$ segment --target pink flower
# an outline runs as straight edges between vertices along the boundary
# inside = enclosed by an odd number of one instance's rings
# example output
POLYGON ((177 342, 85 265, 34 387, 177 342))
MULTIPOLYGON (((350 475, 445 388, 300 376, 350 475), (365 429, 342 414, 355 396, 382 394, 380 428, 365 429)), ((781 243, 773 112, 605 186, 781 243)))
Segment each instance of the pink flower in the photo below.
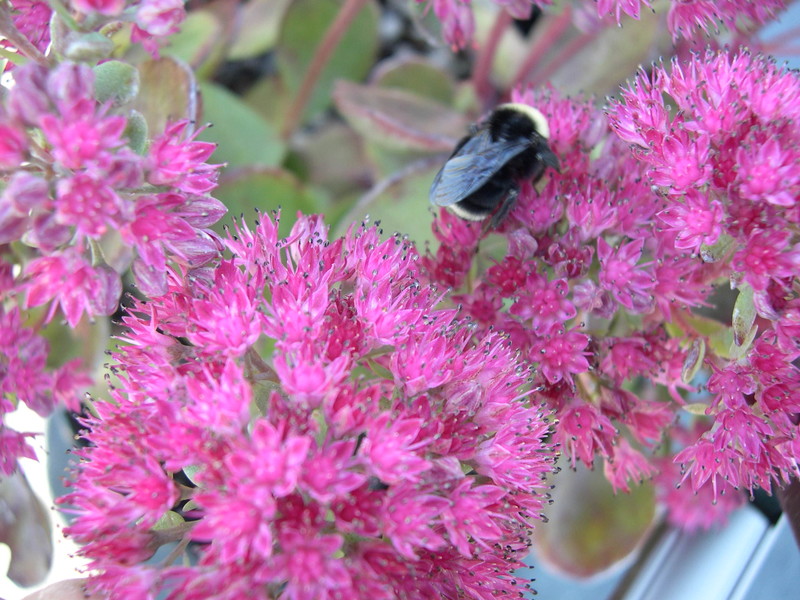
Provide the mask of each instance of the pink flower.
POLYGON ((22 433, 6 427, 3 423, 0 422, 0 474, 7 476, 11 475, 17 470, 19 458, 28 458, 36 461, 36 455, 32 446, 28 443, 28 439, 36 435, 32 433, 22 433))
POLYGON ((533 276, 528 278, 525 286, 517 292, 517 300, 508 311, 521 319, 529 320, 535 332, 539 335, 544 335, 573 318, 578 313, 572 303, 568 298, 569 284, 565 279, 556 279, 548 282, 544 276, 533 276))
POLYGON ((58 182, 55 203, 58 221, 66 225, 74 226, 79 234, 95 238, 102 236, 108 229, 109 224, 112 228, 118 227, 122 218, 120 212, 123 207, 122 201, 110 187, 83 173, 68 179, 63 179, 58 182))
POLYGON ((470 543, 470 538, 483 548, 488 548, 491 542, 502 537, 502 530, 497 523, 489 519, 484 518, 483 513, 490 510, 506 495, 506 491, 499 487, 488 485, 473 486, 472 481, 468 478, 464 478, 454 487, 450 496, 451 502, 444 510, 442 519, 445 528, 451 541, 463 556, 472 556, 473 548, 470 543))
POLYGON ((183 0, 142 0, 136 13, 136 27, 152 36, 163 37, 177 32, 186 15, 183 0))
MULTIPOLYGON (((122 291, 119 275, 107 265, 93 267, 74 252, 65 252, 35 259, 28 264, 25 275, 31 279, 27 287, 26 306, 31 307, 54 301, 59 305, 71 327, 75 327, 85 311, 89 316, 110 314, 115 311, 122 291)), ((54 303, 51 310, 55 310, 54 303)))
POLYGON ((620 305, 635 313, 647 312, 652 306, 653 298, 651 291, 655 284, 653 276, 645 269, 653 263, 638 264, 643 252, 643 240, 633 241, 613 249, 602 237, 598 242, 598 256, 601 267, 599 281, 602 287, 610 292, 620 305))
POLYGON ((217 166, 204 163, 214 145, 181 139, 188 123, 173 124, 165 135, 154 142, 149 153, 142 157, 129 147, 123 133, 128 124, 127 118, 113 113, 111 106, 100 107, 94 97, 94 71, 87 66, 64 61, 50 71, 33 63, 14 70, 15 86, 4 96, 0 114, 0 130, 4 131, 5 146, 0 145, 0 162, 5 160, 11 175, 0 199, 0 242, 20 242, 36 249, 27 265, 23 265, 30 306, 54 301, 47 317, 53 316, 56 305, 61 304, 71 325, 77 323, 85 309, 92 316, 110 315, 117 309, 121 286, 120 275, 104 264, 97 250, 111 248, 107 260, 121 272, 131 266, 140 289, 153 296, 167 291, 167 265, 171 260, 195 268, 217 257, 222 248, 217 235, 209 229, 224 213, 224 205, 206 194, 214 187, 217 166), (163 188, 159 193, 143 194, 141 189, 146 180, 163 188), (29 147, 37 148, 35 161, 26 158, 29 147), (108 239, 119 231, 125 244, 108 239), (134 246, 136 255, 125 251, 124 245, 134 246))
POLYGON ((125 6, 127 0, 71 0, 72 6, 77 10, 85 14, 89 14, 94 12, 108 16, 116 16, 120 14, 125 6))
POLYGON ((462 48, 467 46, 474 33, 475 26, 473 13, 468 3, 461 0, 431 0, 436 17, 442 22, 442 33, 445 40, 452 48, 462 48))
POLYGON ((629 481, 640 483, 645 479, 652 477, 656 470, 643 454, 632 447, 628 441, 623 438, 613 449, 613 453, 604 463, 604 473, 616 492, 618 490, 628 493, 630 489, 629 481))
POLYGON ((169 590, 183 598, 239 598, 249 590, 281 589, 290 598, 308 599, 359 594, 365 590, 390 597, 393 589, 454 594, 467 583, 484 600, 520 566, 506 548, 518 548, 543 506, 544 474, 552 469, 553 451, 543 443, 549 424, 524 398, 527 375, 504 337, 478 334, 457 319, 456 310, 436 308, 442 294, 420 279, 418 255, 411 244, 395 236, 382 242, 376 228, 352 228, 343 239, 329 241, 322 219, 302 216, 286 240, 277 240, 277 224, 264 215, 253 231, 242 225, 225 241, 237 254, 213 268, 169 273, 165 295, 134 305, 124 317, 124 344, 115 356, 116 389, 86 423, 90 442, 77 468, 71 494, 63 500, 78 517, 67 531, 86 544, 82 551, 99 575, 92 583, 112 596, 143 578, 154 586, 152 593, 169 590), (186 519, 168 533, 185 538, 199 559, 190 567, 152 566, 162 578, 139 572, 140 563, 169 537, 152 529, 166 510, 186 519), (181 501, 173 492, 176 478, 183 483, 181 501), (408 573, 432 573, 418 583, 408 573))
POLYGON ((662 459, 657 462, 660 472, 655 479, 658 500, 667 507, 667 518, 671 525, 678 527, 688 532, 707 530, 724 522, 732 512, 746 501, 745 494, 726 483, 722 483, 722 489, 715 495, 709 483, 696 490, 689 486, 674 484, 679 477, 678 466, 662 459))
POLYGON ((621 15, 623 13, 633 18, 638 20, 640 16, 640 5, 645 4, 648 8, 652 6, 645 0, 598 0, 597 5, 597 11, 598 15, 603 16, 610 14, 613 12, 617 23, 619 24, 621 15))
MULTIPOLYGON (((40 52, 44 53, 50 43, 50 29, 49 25, 53 12, 48 3, 37 0, 10 0, 9 5, 13 8, 12 21, 14 25, 40 52)), ((11 46, 6 39, 0 41, 0 46, 7 48, 11 46)), ((8 62, 7 69, 11 68, 12 63, 8 62)))
POLYGON ((595 407, 591 405, 576 405, 563 410, 560 416, 561 426, 557 433, 557 440, 566 451, 574 469, 576 461, 580 460, 590 468, 593 464, 594 456, 598 453, 605 457, 613 456, 612 441, 616 434, 616 430, 612 422, 595 407))
POLYGON ((719 238, 723 230, 724 214, 722 204, 717 200, 710 200, 705 196, 690 190, 684 198, 684 203, 673 203, 667 208, 658 213, 658 217, 668 225, 668 230, 676 232, 674 243, 676 248, 689 250, 695 253, 699 251, 701 245, 713 245, 719 238))
POLYGON ((721 21, 728 27, 735 30, 739 21, 744 20, 759 24, 764 23, 774 18, 786 5, 785 0, 768 0, 764 2, 752 2, 745 0, 725 0, 721 1, 703 0, 694 0, 690 2, 679 0, 673 0, 671 4, 667 22, 674 39, 681 37, 690 37, 698 31, 708 33, 709 26, 716 27, 716 22, 721 21))
POLYGON ((194 139, 198 132, 188 135, 189 121, 180 121, 169 126, 159 138, 153 140, 149 150, 147 164, 148 173, 147 180, 154 185, 170 185, 185 193, 202 194, 216 187, 216 173, 219 165, 209 165, 205 162, 215 150, 215 145, 208 142, 199 142, 194 139))
POLYGON ((572 381, 572 375, 584 372, 589 369, 585 348, 589 342, 589 336, 574 330, 564 332, 554 332, 545 336, 532 347, 531 358, 539 363, 539 367, 547 381, 552 384, 563 380, 572 381))
POLYGON ((742 197, 755 202, 764 201, 778 206, 789 207, 794 205, 800 192, 800 170, 797 166, 800 156, 796 148, 782 146, 777 139, 771 138, 760 140, 755 139, 744 141, 738 152, 737 161, 739 168, 737 172, 738 192, 742 197), (756 153, 748 149, 751 144, 757 148, 756 153))
POLYGON ((757 231, 748 240, 746 246, 739 251, 733 258, 733 267, 743 273, 745 280, 758 291, 764 291, 769 280, 775 278, 791 277, 800 270, 800 245, 790 246, 791 235, 789 231, 757 231))
POLYGON ((423 422, 419 419, 399 419, 390 424, 389 415, 385 413, 373 421, 359 452, 366 458, 369 471, 386 484, 397 483, 404 480, 412 482, 419 479, 419 475, 431 468, 431 463, 420 457, 417 451, 427 445, 431 440, 419 439, 423 422))
POLYGON ((9 124, 0 124, 0 168, 7 169, 13 169, 18 168, 24 159, 28 151, 28 143, 24 134, 15 127, 9 124))

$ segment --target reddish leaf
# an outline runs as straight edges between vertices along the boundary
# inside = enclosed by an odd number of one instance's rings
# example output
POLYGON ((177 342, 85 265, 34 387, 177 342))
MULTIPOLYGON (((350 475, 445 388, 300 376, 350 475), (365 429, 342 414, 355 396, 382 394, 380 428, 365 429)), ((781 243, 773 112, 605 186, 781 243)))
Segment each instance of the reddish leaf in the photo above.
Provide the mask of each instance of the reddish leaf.
POLYGON ((443 105, 412 93, 397 89, 387 89, 341 81, 334 88, 334 102, 339 110, 355 129, 365 137, 387 147, 396 149, 441 152, 451 150, 458 139, 467 132, 467 122, 462 115, 443 105))

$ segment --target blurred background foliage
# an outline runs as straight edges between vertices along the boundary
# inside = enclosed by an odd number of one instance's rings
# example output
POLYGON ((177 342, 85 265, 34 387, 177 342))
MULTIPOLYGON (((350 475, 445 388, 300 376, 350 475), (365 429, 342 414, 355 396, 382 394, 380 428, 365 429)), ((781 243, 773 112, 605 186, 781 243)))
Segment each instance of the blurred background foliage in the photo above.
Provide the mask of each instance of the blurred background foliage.
MULTIPOLYGON (((544 16, 535 8, 528 21, 515 23, 492 3, 475 2, 476 39, 468 49, 455 52, 441 41, 438 22, 424 4, 401 0, 249 0, 216 0, 188 4, 189 14, 179 34, 172 36, 158 61, 140 56, 142 110, 153 132, 167 118, 186 116, 208 126, 199 137, 219 144, 213 160, 225 164, 217 194, 234 216, 282 207, 284 234, 297 211, 323 213, 337 234, 366 216, 381 221, 386 231, 406 233, 421 246, 432 239, 427 199, 428 185, 454 143, 467 131, 468 124, 507 97, 512 86, 528 81, 536 85, 547 82, 568 93, 608 94, 641 63, 657 55, 660 45, 669 43, 668 33, 658 34, 658 20, 650 13, 625 32, 614 25, 588 34, 578 31, 567 14, 569 4, 552 6, 544 16), (489 36, 500 42, 488 52, 482 51, 489 36), (560 34, 553 40, 554 26, 560 34)), ((134 62, 139 48, 126 48, 124 60, 134 62)))

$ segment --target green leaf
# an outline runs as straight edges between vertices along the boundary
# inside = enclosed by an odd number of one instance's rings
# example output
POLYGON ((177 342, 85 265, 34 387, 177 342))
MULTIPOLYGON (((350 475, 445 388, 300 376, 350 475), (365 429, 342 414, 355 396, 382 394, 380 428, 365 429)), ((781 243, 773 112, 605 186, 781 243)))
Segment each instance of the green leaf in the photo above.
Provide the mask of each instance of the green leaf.
POLYGON ((137 95, 139 90, 139 74, 136 68, 129 64, 118 61, 108 61, 93 68, 95 79, 95 97, 101 104, 112 100, 115 105, 120 106, 132 101, 137 95))
POLYGON ((463 116, 444 105, 407 91, 396 89, 387 89, 341 81, 336 84, 333 95, 336 106, 352 126, 367 139, 388 148, 432 152, 450 151, 458 140, 467 132, 467 124, 463 116))
POLYGON ((450 73, 416 56, 404 56, 383 61, 377 66, 371 80, 374 85, 383 88, 399 89, 450 106, 455 96, 455 84, 450 73))
POLYGON ((173 528, 181 524, 185 521, 181 515, 173 511, 166 511, 151 529, 156 530, 164 530, 173 528))
POLYGON ((295 172, 302 178, 312 184, 323 188, 335 197, 352 194, 359 195, 363 192, 365 183, 371 179, 370 167, 366 159, 361 137, 343 122, 337 120, 329 122, 295 137, 292 142, 293 153, 287 159, 285 166, 295 172))
POLYGON ((544 511, 549 522, 538 525, 531 539, 539 559, 551 565, 556 570, 578 578, 590 577, 608 569, 640 549, 655 521, 655 497, 653 486, 648 483, 632 486, 630 493, 615 493, 599 467, 591 470, 579 463, 576 470, 564 469, 548 480, 555 485, 551 493, 553 502, 544 511))
POLYGON ((702 245, 700 251, 700 255, 703 261, 709 263, 718 262, 730 254, 735 244, 735 239, 726 234, 722 234, 716 243, 710 246, 702 245))
POLYGON ((376 194, 368 193, 369 202, 365 202, 363 197, 351 207, 336 227, 337 233, 343 233, 351 223, 363 221, 368 215, 370 222, 380 221, 381 228, 388 233, 399 233, 408 235, 421 249, 427 241, 433 243, 435 239, 431 230, 433 215, 428 202, 428 193, 431 182, 439 165, 429 161, 419 162, 409 165, 417 168, 412 168, 398 171, 381 183, 389 183, 376 194))
POLYGON ((251 223, 256 217, 255 209, 264 212, 281 208, 282 216, 279 230, 282 237, 288 234, 295 220, 296 213, 300 211, 306 214, 324 212, 328 199, 320 192, 305 185, 289 172, 279 169, 258 169, 235 172, 225 177, 215 192, 215 196, 225 203, 232 215, 243 215, 251 223))
POLYGON ((190 67, 174 57, 163 56, 159 59, 146 61, 139 65, 140 92, 132 104, 132 108, 144 116, 152 139, 164 131, 166 124, 184 119, 197 121, 197 89, 194 74, 190 67))
POLYGON ((188 12, 185 20, 181 25, 180 31, 170 36, 168 46, 163 50, 163 54, 176 58, 190 65, 196 69, 212 52, 213 47, 223 39, 223 25, 217 17, 210 11, 201 9, 188 12))
POLYGON ((124 134, 128 139, 128 143, 131 149, 139 155, 144 155, 146 151, 148 143, 148 134, 147 123, 142 114, 132 109, 128 114, 126 127, 124 134))
POLYGON ((739 292, 732 313, 732 324, 734 336, 734 342, 737 346, 741 346, 750 332, 755 321, 756 315, 756 309, 754 303, 754 292, 752 287, 746 283, 742 283, 739 287, 739 292))
POLYGON ((733 333, 731 327, 725 327, 716 331, 708 336, 708 346, 714 353, 717 356, 724 359, 731 359, 731 349, 733 346, 733 333))
POLYGON ((292 0, 252 0, 243 6, 241 14, 241 27, 229 51, 229 58, 233 61, 257 56, 271 49, 277 42, 283 17, 292 0))
POLYGON ((697 373, 702 366, 704 360, 706 347, 704 338, 694 338, 685 358, 682 369, 682 381, 687 384, 691 383, 697 373))
POLYGON ((198 486, 196 478, 197 473, 201 471, 204 467, 201 465, 188 465, 182 469, 187 478, 191 481, 198 486))
MULTIPOLYGON (((281 28, 281 35, 276 50, 276 62, 281 79, 293 97, 298 91, 321 41, 341 9, 343 2, 339 0, 295 0, 288 9, 281 28)), ((379 44, 378 35, 378 9, 376 3, 366 3, 349 25, 328 60, 317 81, 304 114, 305 120, 329 107, 334 82, 338 79, 357 81, 364 79, 374 63, 379 44)))
POLYGON ((732 339, 729 348, 728 357, 732 360, 740 360, 746 356, 756 336, 758 329, 758 325, 753 325, 740 344, 735 343, 735 335, 731 335, 732 339))
POLYGON ((227 163, 229 167, 242 167, 247 166, 270 167, 280 164, 286 152, 285 144, 280 140, 275 129, 270 124, 233 94, 222 87, 212 83, 204 82, 200 85, 203 102, 203 117, 213 125, 202 132, 199 138, 219 144, 213 160, 227 163))
POLYGON ((706 412, 708 408, 708 404, 700 402, 695 403, 688 403, 682 406, 682 409, 689 413, 693 415, 702 416, 706 416, 706 412))

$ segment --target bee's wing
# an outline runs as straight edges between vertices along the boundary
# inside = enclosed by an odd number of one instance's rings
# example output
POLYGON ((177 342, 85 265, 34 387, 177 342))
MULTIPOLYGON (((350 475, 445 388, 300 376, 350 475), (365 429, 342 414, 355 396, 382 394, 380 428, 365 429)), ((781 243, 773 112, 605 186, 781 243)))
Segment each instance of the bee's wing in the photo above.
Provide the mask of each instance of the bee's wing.
POLYGON ((524 150, 530 143, 527 139, 492 141, 488 128, 478 131, 459 148, 453 154, 435 177, 430 190, 430 203, 439 206, 449 206, 462 200, 477 190, 512 158, 524 150))

